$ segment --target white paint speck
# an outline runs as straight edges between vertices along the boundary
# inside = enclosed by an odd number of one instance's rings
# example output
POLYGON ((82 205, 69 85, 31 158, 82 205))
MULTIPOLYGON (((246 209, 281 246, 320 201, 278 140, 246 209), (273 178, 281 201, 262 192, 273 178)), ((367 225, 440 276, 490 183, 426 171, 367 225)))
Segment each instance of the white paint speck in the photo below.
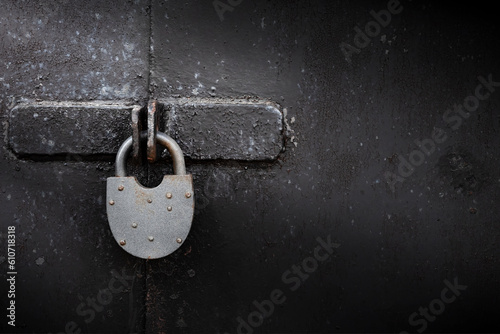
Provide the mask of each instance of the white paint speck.
POLYGON ((130 43, 126 42, 125 44, 124 42, 124 47, 127 52, 132 52, 134 50, 135 46, 133 43, 130 43))

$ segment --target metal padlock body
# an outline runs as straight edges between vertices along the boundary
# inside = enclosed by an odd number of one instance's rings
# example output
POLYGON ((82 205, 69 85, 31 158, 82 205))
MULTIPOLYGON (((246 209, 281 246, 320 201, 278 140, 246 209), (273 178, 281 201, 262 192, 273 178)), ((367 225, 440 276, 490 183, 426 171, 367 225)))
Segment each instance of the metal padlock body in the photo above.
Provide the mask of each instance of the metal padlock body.
POLYGON ((156 259, 169 255, 180 247, 188 235, 190 230, 194 213, 194 199, 192 175, 186 175, 183 155, 180 149, 173 139, 162 133, 157 133, 157 141, 168 148, 174 163, 174 171, 176 175, 166 175, 159 186, 152 188, 147 188, 141 185, 134 176, 125 176, 125 161, 131 149, 132 143, 131 137, 124 142, 117 153, 116 177, 108 177, 107 182, 107 212, 110 228, 117 243, 130 254, 145 259, 156 259))

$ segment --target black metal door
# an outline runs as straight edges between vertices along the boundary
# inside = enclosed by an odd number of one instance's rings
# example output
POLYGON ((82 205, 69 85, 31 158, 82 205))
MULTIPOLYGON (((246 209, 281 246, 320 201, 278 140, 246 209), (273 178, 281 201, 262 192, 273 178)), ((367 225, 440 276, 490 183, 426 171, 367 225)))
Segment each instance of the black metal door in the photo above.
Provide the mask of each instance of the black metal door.
MULTIPOLYGON (((38 3, 30 1, 3 1, 0 16, 0 92, 4 140, 0 170, 2 269, 4 276, 1 305, 6 315, 1 324, 2 332, 94 333, 99 332, 178 333, 326 332, 498 332, 496 320, 498 305, 499 136, 500 76, 497 27, 492 5, 460 4, 449 5, 414 1, 363 2, 331 1, 139 1, 115 2, 53 0, 38 3), (116 147, 131 133, 130 110, 157 99, 163 105, 161 128, 181 143, 186 155, 186 168, 194 176, 196 208, 191 233, 179 250, 164 259, 145 261, 130 256, 114 241, 106 217, 106 178, 113 175, 116 147), (278 110, 279 124, 271 120, 270 110, 278 110)), ((129 170, 142 184, 153 187, 172 170, 164 152, 155 164, 129 162, 129 170)))

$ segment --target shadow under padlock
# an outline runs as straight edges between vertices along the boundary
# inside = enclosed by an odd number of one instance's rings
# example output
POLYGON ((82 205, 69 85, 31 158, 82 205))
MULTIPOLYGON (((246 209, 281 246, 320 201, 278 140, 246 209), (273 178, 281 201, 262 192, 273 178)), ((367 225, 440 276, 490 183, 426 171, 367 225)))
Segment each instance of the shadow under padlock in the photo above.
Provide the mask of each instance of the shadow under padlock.
POLYGON ((164 175, 160 184, 152 188, 148 188, 139 183, 135 176, 127 176, 126 161, 132 149, 132 137, 128 138, 121 146, 116 157, 116 176, 107 178, 107 209, 108 219, 114 238, 121 247, 132 255, 145 259, 156 259, 169 255, 181 246, 189 233, 194 215, 194 192, 192 175, 186 173, 184 158, 182 151, 176 142, 164 133, 158 132, 155 136, 158 143, 166 147, 172 156, 174 175, 164 175))
POLYGON ((148 175, 147 184, 148 187, 153 187, 158 186, 162 182, 164 175, 169 175, 174 174, 173 163, 172 157, 167 149, 160 145, 157 145, 157 160, 153 163, 145 163, 147 170, 148 175))

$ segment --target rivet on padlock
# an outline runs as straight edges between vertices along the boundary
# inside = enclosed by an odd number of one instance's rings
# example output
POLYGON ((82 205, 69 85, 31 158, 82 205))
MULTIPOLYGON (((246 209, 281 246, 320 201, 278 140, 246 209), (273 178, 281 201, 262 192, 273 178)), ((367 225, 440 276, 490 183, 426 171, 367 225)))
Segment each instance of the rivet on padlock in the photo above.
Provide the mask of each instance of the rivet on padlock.
POLYGON ((159 132, 155 135, 157 142, 167 148, 173 160, 174 175, 165 175, 160 185, 154 188, 147 188, 141 185, 135 176, 126 176, 126 160, 132 148, 132 137, 128 138, 121 146, 116 157, 116 177, 108 177, 107 182, 107 211, 109 224, 114 237, 120 247, 133 255, 145 259, 157 259, 171 254, 181 246, 180 240, 185 240, 190 230, 194 212, 193 184, 192 175, 187 175, 182 151, 176 142, 164 133, 159 132))

